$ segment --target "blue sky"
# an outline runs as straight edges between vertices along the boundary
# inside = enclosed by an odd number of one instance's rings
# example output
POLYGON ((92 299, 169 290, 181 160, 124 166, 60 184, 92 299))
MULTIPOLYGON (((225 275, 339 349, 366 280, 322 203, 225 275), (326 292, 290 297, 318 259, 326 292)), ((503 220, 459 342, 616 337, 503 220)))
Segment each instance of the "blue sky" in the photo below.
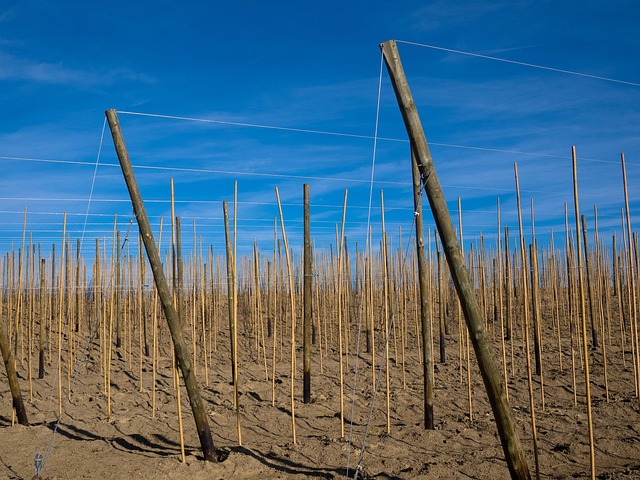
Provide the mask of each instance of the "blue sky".
POLYGON ((312 233, 318 249, 334 242, 345 189, 348 193, 346 236, 362 248, 369 221, 375 238, 380 237, 380 189, 384 190, 387 228, 397 246, 400 226, 406 243, 413 218, 407 138, 385 68, 377 111, 381 59, 378 44, 392 38, 636 83, 630 85, 496 61, 402 43, 398 47, 452 214, 457 215, 457 197, 461 198, 466 246, 483 234, 491 246, 496 236, 496 202, 501 197, 502 225, 517 233, 513 163, 518 163, 526 232, 530 236, 530 199, 534 199, 536 236, 546 245, 552 228, 559 246, 564 239, 564 202, 573 213, 570 146, 577 146, 581 207, 592 229, 597 204, 601 237, 609 241, 614 230, 620 234, 620 210, 623 206, 620 153, 625 151, 633 226, 640 220, 640 67, 639 4, 629 1, 597 2, 457 2, 443 0, 432 2, 121 2, 101 3, 32 1, 0 2, 0 145, 3 185, 0 201, 0 251, 5 252, 21 242, 23 211, 27 207, 27 230, 46 250, 62 236, 63 211, 68 215, 68 229, 74 241, 84 233, 86 254, 92 255, 96 236, 110 244, 115 214, 124 236, 131 219, 131 208, 107 128, 99 157, 105 109, 163 116, 119 114, 125 138, 156 234, 162 217, 168 227, 170 178, 174 178, 178 213, 182 218, 185 248, 192 249, 194 217, 198 236, 217 253, 223 253, 222 200, 233 201, 233 180, 238 180, 238 246, 246 251, 256 238, 262 251, 272 250, 274 218, 278 215, 274 188, 279 187, 290 244, 302 244, 302 184, 311 184, 312 233), (377 112, 379 120, 371 211, 369 199, 377 112), (96 171, 92 203, 87 204, 96 171))

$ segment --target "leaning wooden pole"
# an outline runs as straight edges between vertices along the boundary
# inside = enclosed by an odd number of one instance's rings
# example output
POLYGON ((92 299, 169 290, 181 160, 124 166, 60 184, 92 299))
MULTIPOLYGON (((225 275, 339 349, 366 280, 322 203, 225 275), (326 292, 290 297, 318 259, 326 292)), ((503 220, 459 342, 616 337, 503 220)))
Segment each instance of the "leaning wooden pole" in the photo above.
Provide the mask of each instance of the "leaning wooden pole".
POLYGON ((24 425, 28 425, 28 420, 20 388, 16 371, 14 358, 12 354, 8 337, 5 335, 4 326, 0 324, 0 347, 8 379, 13 402, 13 406, 19 424, 24 425))
POLYGON ((418 166, 438 230, 440 234, 453 280, 461 302, 469 333, 492 408, 511 477, 515 479, 530 479, 530 474, 523 448, 511 414, 500 372, 495 362, 491 346, 490 339, 486 336, 481 311, 477 301, 457 238, 440 183, 429 150, 419 116, 406 79, 395 41, 391 40, 381 44, 382 51, 410 141, 414 147, 418 166))
POLYGON ((115 109, 106 110, 106 115, 110 128, 115 148, 131 199, 141 236, 144 242, 158 292, 173 341, 176 357, 184 379, 205 461, 217 462, 215 449, 207 417, 191 363, 188 346, 185 342, 176 310, 173 305, 172 298, 145 209, 137 184, 123 137, 115 109))
POLYGON ((433 388, 433 358, 431 338, 431 318, 429 306, 428 275, 429 275, 426 255, 424 245, 424 231, 422 207, 422 188, 416 156, 412 150, 411 156, 412 170, 415 224, 416 232, 416 241, 418 272, 420 313, 422 342, 423 346, 422 353, 424 400, 424 429, 434 429, 433 401, 434 397, 433 388))

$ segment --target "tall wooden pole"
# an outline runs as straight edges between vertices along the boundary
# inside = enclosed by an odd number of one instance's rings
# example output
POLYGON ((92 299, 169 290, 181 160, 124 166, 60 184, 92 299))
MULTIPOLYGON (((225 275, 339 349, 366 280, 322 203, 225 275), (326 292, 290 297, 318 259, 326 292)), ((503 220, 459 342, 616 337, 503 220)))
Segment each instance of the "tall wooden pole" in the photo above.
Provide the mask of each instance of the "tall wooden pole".
POLYGON ((45 290, 46 283, 45 272, 45 259, 41 259, 40 272, 40 293, 39 291, 40 307, 39 354, 39 371, 38 378, 43 380, 45 373, 45 349, 46 345, 45 341, 46 329, 46 298, 47 296, 45 290))
POLYGON ((304 221, 304 252, 303 307, 304 311, 303 320, 303 401, 306 405, 311 402, 311 335, 312 313, 312 294, 313 288, 312 265, 312 257, 310 233, 310 195, 309 184, 304 184, 303 189, 303 199, 304 205, 303 209, 304 221))
POLYGON ((115 110, 111 109, 106 112, 115 147, 131 199, 139 228, 151 266, 154 278, 173 341, 176 356, 183 375, 204 457, 206 461, 218 462, 207 417, 197 384, 190 360, 188 345, 184 339, 176 309, 174 308, 168 284, 162 268, 162 263, 156 247, 151 228, 137 184, 115 110))
POLYGON ((418 166, 415 154, 412 149, 411 157, 414 201, 414 207, 418 272, 421 331, 423 350, 422 350, 424 410, 424 429, 434 429, 433 402, 433 356, 430 336, 431 330, 431 319, 428 299, 428 269, 426 255, 424 247, 424 231, 422 207, 422 188, 418 166))
POLYGON ((18 420, 18 423, 22 425, 28 425, 28 420, 20 388, 16 371, 14 358, 12 354, 9 341, 6 335, 5 336, 4 326, 0 324, 0 347, 7 374, 10 389, 13 401, 13 407, 18 420))
POLYGON ((525 455, 510 410, 500 372, 495 362, 489 338, 485 334, 482 316, 455 232, 442 190, 429 150, 419 116, 408 85, 400 59, 395 41, 391 40, 380 45, 388 69, 396 96, 411 143, 414 147, 418 165, 438 230, 440 234, 455 286, 461 301, 470 336, 493 411, 505 456, 512 478, 529 479, 530 475, 525 455))

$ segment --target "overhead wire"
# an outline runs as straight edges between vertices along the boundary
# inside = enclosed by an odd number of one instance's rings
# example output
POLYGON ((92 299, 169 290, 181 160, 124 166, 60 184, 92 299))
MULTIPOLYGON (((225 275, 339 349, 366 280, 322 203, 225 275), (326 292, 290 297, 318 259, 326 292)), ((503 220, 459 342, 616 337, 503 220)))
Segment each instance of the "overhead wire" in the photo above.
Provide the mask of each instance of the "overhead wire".
POLYGON ((400 40, 396 40, 396 43, 400 43, 452 53, 479 58, 533 68, 582 77, 626 85, 636 87, 640 87, 640 83, 627 81, 601 76, 573 71, 520 61, 466 51, 454 49, 416 42, 400 40))

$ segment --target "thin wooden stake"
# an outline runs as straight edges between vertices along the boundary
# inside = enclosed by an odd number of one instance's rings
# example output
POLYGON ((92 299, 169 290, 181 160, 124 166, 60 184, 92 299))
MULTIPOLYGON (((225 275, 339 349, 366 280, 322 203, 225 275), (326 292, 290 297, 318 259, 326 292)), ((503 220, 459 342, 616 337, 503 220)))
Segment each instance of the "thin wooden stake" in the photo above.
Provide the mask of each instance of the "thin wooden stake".
POLYGON ((638 311, 636 287, 636 257, 635 259, 631 230, 632 232, 631 224, 626 170, 624 152, 621 155, 621 161, 623 176, 623 184, 625 201, 626 227, 628 251, 628 266, 630 287, 631 291, 629 297, 630 324, 632 339, 632 344, 635 344, 635 355, 633 358, 636 375, 635 386, 636 384, 636 396, 640 398, 640 355, 638 325, 638 311))
POLYGON ((574 195, 575 218, 576 226, 576 238, 578 269, 580 304, 580 314, 582 326, 582 343, 584 359, 584 367, 586 394, 590 452, 591 479, 595 479, 595 450, 593 430, 593 423, 591 403, 591 391, 589 369, 589 359, 587 343, 587 331, 584 291, 584 282, 582 266, 582 247, 579 234, 580 228, 580 218, 578 198, 578 193, 576 149, 572 146, 572 161, 573 173, 574 195))
POLYGON ((389 343, 390 329, 389 327, 390 317, 393 313, 390 307, 389 278, 387 238, 385 227, 384 204, 384 197, 382 189, 380 192, 381 200, 382 238, 382 252, 383 274, 383 297, 384 313, 385 329, 384 333, 385 337, 385 345, 384 349, 385 367, 386 393, 386 431, 390 434, 390 383, 389 360, 389 343))
POLYGON ((303 193, 304 241, 303 302, 303 376, 303 402, 308 405, 311 401, 311 340, 312 308, 313 274, 312 268, 313 262, 311 249, 310 228, 310 201, 309 184, 303 184, 303 193))
POLYGON ((294 274, 290 258, 290 253, 288 241, 286 234, 278 188, 276 186, 275 190, 278 206, 286 260, 291 312, 291 371, 290 394, 291 415, 292 429, 292 438, 294 446, 297 442, 296 437, 295 408, 294 386, 295 378, 295 353, 296 341, 295 337, 296 325, 296 314, 293 278, 294 274))
POLYGON ((536 478, 540 479, 539 456, 538 451, 537 432, 535 410, 530 352, 529 327, 529 309, 528 300, 527 277, 525 273, 526 267, 526 251, 523 230, 520 196, 519 180, 518 173, 517 164, 514 163, 514 168, 516 188, 518 216, 519 225, 521 262, 522 266, 522 289, 524 325, 524 339, 526 351, 527 373, 529 392, 530 415, 532 432, 536 478))

